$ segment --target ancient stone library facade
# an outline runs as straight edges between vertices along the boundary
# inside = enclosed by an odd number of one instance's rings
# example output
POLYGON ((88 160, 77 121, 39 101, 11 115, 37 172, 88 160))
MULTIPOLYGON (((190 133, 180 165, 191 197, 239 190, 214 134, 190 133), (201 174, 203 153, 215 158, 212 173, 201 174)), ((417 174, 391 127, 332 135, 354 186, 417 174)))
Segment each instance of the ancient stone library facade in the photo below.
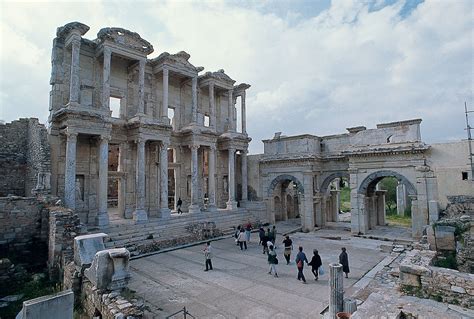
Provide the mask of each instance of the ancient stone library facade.
POLYGON ((52 163, 51 172, 51 191, 64 199, 64 204, 77 212, 83 222, 103 226, 108 225, 110 208, 114 205, 117 217, 132 218, 137 222, 144 222, 150 217, 167 218, 181 197, 183 211, 195 213, 205 209, 213 212, 218 208, 232 210, 247 200, 247 170, 246 156, 250 139, 246 132, 245 109, 245 94, 250 85, 238 84, 222 70, 198 74, 204 69, 189 63, 190 54, 182 51, 175 54, 163 53, 154 59, 146 59, 154 50, 153 46, 136 33, 119 28, 105 28, 100 30, 95 41, 83 38, 90 27, 75 21, 57 29, 57 37, 53 41, 49 128, 52 163))

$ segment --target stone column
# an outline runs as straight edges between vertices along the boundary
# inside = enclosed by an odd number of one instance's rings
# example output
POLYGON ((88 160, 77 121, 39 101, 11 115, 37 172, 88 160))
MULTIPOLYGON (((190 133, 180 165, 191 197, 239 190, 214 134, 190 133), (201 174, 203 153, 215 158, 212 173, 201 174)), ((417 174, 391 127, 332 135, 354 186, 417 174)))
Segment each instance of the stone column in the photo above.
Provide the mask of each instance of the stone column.
POLYGON ((242 133, 244 134, 248 133, 246 131, 246 93, 244 90, 241 95, 241 115, 242 129, 242 133))
POLYGON ((217 127, 216 126, 216 112, 215 107, 214 88, 214 84, 212 83, 210 84, 209 85, 209 107, 210 111, 209 122, 209 126, 213 128, 217 127))
POLYGON ((229 127, 228 131, 235 131, 234 122, 234 111, 233 94, 233 90, 231 89, 229 90, 228 91, 228 111, 229 127))
POLYGON ((191 204, 189 207, 189 212, 192 213, 196 213, 200 212, 200 208, 198 202, 198 153, 199 145, 192 145, 190 146, 191 152, 191 204))
POLYGON ((169 144, 163 141, 160 150, 160 191, 161 203, 160 210, 162 218, 166 218, 170 217, 170 210, 168 206, 168 148, 169 144))
POLYGON ((103 56, 104 54, 103 65, 103 71, 102 94, 102 109, 108 111, 110 110, 110 80, 111 58, 111 49, 106 47, 104 47, 103 56))
POLYGON ((192 122, 195 123, 197 122, 197 84, 198 80, 197 76, 192 78, 192 122))
POLYGON ((227 204, 227 209, 231 210, 237 208, 237 204, 235 200, 235 151, 237 151, 233 148, 229 148, 228 153, 228 194, 229 196, 227 204))
MULTIPOLYGON (((244 149, 241 153, 241 167, 242 187, 242 202, 244 202, 244 206, 246 201, 247 203, 248 198, 248 187, 247 160, 247 154, 248 150, 244 149)), ((286 197, 285 200, 286 202, 286 197)))
POLYGON ((314 203, 313 207, 314 211, 314 220, 318 227, 322 227, 324 225, 323 220, 321 206, 321 204, 323 197, 319 192, 314 195, 314 203))
POLYGON ((397 214, 404 217, 407 206, 407 201, 406 188, 404 184, 399 182, 396 189, 397 207, 397 214))
POLYGON ((146 59, 141 59, 139 62, 139 68, 138 89, 138 106, 137 115, 139 115, 143 116, 145 112, 144 111, 144 93, 145 71, 146 59))
POLYGON ((336 190, 332 190, 330 191, 331 195, 331 199, 330 197, 331 203, 330 208, 331 206, 331 213, 330 211, 332 221, 335 222, 339 221, 338 220, 339 204, 338 206, 339 195, 340 191, 336 190))
POLYGON ((76 155, 77 137, 77 133, 68 133, 67 134, 66 151, 65 174, 64 199, 65 205, 66 207, 74 210, 76 202, 76 155))
POLYGON ((336 314, 343 311, 343 299, 344 294, 343 285, 343 278, 342 265, 338 263, 332 263, 329 265, 330 281, 330 291, 329 314, 329 319, 337 319, 336 314))
POLYGON ((338 178, 336 179, 335 180, 335 185, 337 193, 336 192, 335 207, 336 213, 335 217, 335 221, 337 222, 339 218, 339 213, 341 209, 341 205, 340 194, 341 194, 340 185, 341 180, 342 179, 338 178))
POLYGON ((97 226, 102 227, 109 225, 109 218, 107 210, 108 206, 107 200, 108 186, 108 156, 109 136, 100 136, 99 155, 99 165, 98 198, 98 214, 95 221, 97 226))
POLYGON ((71 59, 71 64, 70 89, 69 104, 79 104, 80 86, 80 52, 81 38, 80 37, 72 39, 71 44, 71 52, 72 50, 71 59))
POLYGON ((166 67, 163 70, 163 93, 162 112, 162 119, 164 122, 168 122, 168 107, 169 103, 168 99, 169 89, 169 71, 166 67))
POLYGON ((145 139, 139 138, 136 142, 137 147, 136 168, 136 208, 133 214, 133 218, 136 223, 142 223, 148 220, 147 212, 145 210, 145 139))
POLYGON ((387 191, 383 190, 379 190, 381 191, 376 191, 376 197, 377 205, 376 203, 377 209, 377 224, 380 225, 384 226, 385 224, 386 211, 385 207, 385 195, 387 191))
POLYGON ((209 203, 208 210, 211 211, 215 211, 217 210, 216 205, 216 184, 215 180, 216 168, 216 147, 215 145, 211 145, 209 152, 209 160, 208 189, 209 203))

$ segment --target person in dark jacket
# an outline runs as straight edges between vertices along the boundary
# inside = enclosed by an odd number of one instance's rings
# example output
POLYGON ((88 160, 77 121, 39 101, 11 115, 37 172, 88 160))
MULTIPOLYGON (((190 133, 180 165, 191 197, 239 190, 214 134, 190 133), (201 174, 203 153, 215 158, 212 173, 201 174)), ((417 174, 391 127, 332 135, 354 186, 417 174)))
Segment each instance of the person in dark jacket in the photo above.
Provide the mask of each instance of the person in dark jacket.
POLYGON ((317 281, 319 276, 318 269, 322 266, 322 262, 317 250, 313 250, 313 256, 310 263, 307 264, 311 266, 312 266, 312 272, 315 277, 316 282, 317 281))
POLYGON ((259 231, 259 237, 260 241, 259 244, 262 244, 263 240, 265 236, 265 232, 262 226, 261 228, 260 226, 259 231))
POLYGON ((339 262, 343 267, 343 271, 345 274, 347 279, 348 277, 348 273, 350 272, 349 268, 348 255, 345 247, 342 247, 341 249, 342 251, 340 255, 339 256, 339 262))
POLYGON ((297 266, 298 272, 297 280, 301 280, 301 278, 306 285, 306 280, 303 272, 304 264, 305 261, 308 265, 308 262, 307 257, 303 251, 303 247, 301 245, 299 248, 299 251, 296 257, 295 261, 297 266))
POLYGON ((182 201, 180 197, 179 198, 177 202, 177 210, 178 214, 182 214, 183 213, 181 209, 182 203, 182 201))

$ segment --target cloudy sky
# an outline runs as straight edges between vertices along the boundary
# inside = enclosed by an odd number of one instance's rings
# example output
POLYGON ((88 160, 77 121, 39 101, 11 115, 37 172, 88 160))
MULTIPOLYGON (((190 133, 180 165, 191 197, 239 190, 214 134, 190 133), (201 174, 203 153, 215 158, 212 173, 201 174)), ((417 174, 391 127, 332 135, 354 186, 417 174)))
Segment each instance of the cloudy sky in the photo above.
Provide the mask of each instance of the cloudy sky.
POLYGON ((253 138, 250 153, 262 152, 262 139, 270 138, 279 130, 285 135, 309 133, 321 136, 346 132, 344 128, 362 125, 372 128, 379 123, 422 117, 422 137, 429 143, 465 138, 464 100, 473 111, 474 37, 474 2, 468 0, 408 1, 384 0, 364 1, 295 0, 275 1, 161 1, 23 2, 2 0, 0 4, 0 119, 7 122, 22 117, 37 117, 45 124, 47 120, 48 108, 51 45, 57 27, 72 21, 80 21, 92 27, 85 37, 93 40, 101 27, 118 26, 137 32, 155 47, 150 59, 165 51, 172 53, 184 50, 191 54, 191 62, 209 72, 222 68, 236 81, 252 84, 247 96, 248 133, 253 138))

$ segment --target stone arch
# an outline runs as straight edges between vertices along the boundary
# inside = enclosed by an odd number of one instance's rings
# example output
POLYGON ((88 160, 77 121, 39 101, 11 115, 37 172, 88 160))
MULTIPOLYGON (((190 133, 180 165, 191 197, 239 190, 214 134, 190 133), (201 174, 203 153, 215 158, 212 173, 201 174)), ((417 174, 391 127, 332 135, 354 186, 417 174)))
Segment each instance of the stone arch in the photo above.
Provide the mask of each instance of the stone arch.
POLYGON ((382 179, 386 177, 394 177, 401 182, 406 185, 407 191, 409 195, 417 195, 416 189, 412 183, 404 176, 397 172, 389 170, 381 170, 383 171, 378 171, 371 174, 366 177, 359 186, 358 193, 364 195, 371 194, 375 191, 375 187, 378 182, 382 179))
POLYGON ((320 190, 320 191, 322 194, 326 193, 327 190, 331 182, 336 178, 345 178, 349 179, 350 177, 350 176, 348 172, 335 172, 337 173, 333 173, 326 177, 321 185, 320 190))
POLYGON ((287 174, 283 174, 276 177, 270 184, 267 190, 267 193, 269 197, 273 197, 272 196, 273 191, 277 185, 285 181, 289 180, 295 183, 297 186, 298 191, 302 194, 304 194, 304 190, 303 185, 298 179, 291 175, 287 174))

